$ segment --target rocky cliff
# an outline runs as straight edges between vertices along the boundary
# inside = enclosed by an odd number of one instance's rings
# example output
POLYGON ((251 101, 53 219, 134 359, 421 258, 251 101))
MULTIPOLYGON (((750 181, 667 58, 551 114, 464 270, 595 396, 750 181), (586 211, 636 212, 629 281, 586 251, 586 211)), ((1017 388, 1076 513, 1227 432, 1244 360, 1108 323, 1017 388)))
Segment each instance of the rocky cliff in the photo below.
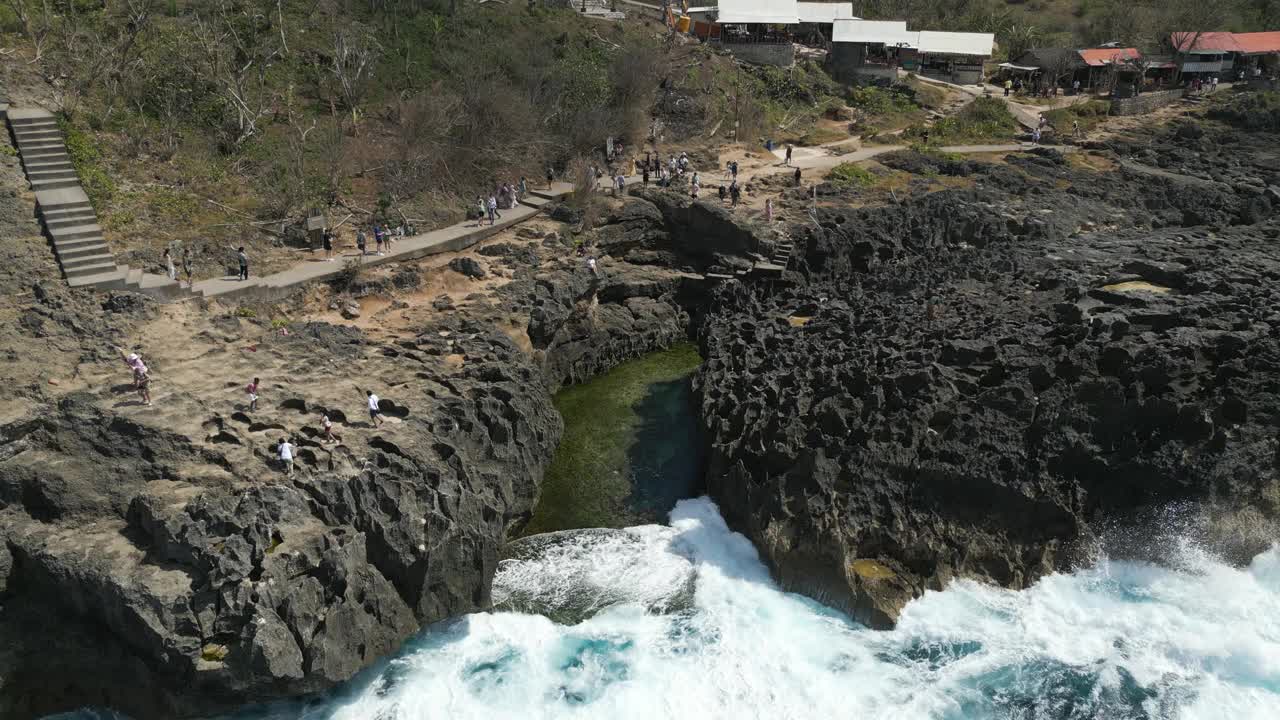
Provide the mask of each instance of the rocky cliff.
POLYGON ((876 627, 890 626, 906 601, 959 576, 1023 588, 1050 570, 1065 568, 1107 523, 1182 500, 1232 517, 1230 545, 1246 554, 1270 541, 1265 519, 1280 510, 1280 290, 1280 195, 1276 138, 1198 126, 1168 133, 1152 143, 1118 142, 1089 153, 1102 173, 1052 151, 1012 156, 1000 163, 962 163, 950 170, 970 178, 971 184, 883 206, 842 209, 833 190, 819 229, 797 229, 801 286, 777 293, 734 284, 720 292, 699 333, 706 362, 695 383, 711 447, 708 485, 730 522, 754 539, 785 585, 842 608, 876 627))

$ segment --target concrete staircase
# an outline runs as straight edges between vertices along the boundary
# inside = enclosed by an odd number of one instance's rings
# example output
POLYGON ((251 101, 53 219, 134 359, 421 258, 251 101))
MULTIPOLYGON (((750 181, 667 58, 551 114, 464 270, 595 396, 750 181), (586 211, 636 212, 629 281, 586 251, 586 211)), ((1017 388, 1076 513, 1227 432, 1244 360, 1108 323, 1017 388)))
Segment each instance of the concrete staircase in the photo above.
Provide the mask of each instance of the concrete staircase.
POLYGON ((70 286, 128 290, 145 293, 166 299, 189 297, 193 294, 168 278, 117 265, 104 237, 95 212, 80 184, 55 116, 46 110, 35 108, 6 108, 1 108, 10 128, 29 181, 36 196, 37 208, 65 278, 70 286))

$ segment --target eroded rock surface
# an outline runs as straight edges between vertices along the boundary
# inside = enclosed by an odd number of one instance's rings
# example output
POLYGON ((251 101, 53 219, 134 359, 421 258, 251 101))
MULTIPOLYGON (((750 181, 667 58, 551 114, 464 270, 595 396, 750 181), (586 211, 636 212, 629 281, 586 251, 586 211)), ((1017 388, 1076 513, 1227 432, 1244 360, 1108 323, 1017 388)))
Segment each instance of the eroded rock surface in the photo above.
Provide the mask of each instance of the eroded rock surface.
MULTIPOLYGON (((1274 181, 1276 138, 1212 128, 1193 138, 1174 130, 1149 146, 1120 143, 1101 153, 1117 172, 1084 171, 1052 150, 969 168, 976 184, 880 207, 823 210, 820 229, 800 229, 799 286, 778 292, 734 283, 723 290, 700 327, 705 365, 695 380, 711 447, 708 485, 730 522, 755 540, 785 585, 842 608, 876 627, 890 626, 906 601, 961 575, 1021 588, 1070 562, 1105 523, 1177 501, 1274 518, 1280 502, 1280 227, 1272 203, 1255 189, 1274 181), (1237 138, 1237 152, 1205 152, 1189 167, 1188 156, 1207 143, 1221 148, 1225 136, 1237 138)), ((1267 526, 1259 524, 1232 539, 1246 557, 1267 546, 1267 526)))

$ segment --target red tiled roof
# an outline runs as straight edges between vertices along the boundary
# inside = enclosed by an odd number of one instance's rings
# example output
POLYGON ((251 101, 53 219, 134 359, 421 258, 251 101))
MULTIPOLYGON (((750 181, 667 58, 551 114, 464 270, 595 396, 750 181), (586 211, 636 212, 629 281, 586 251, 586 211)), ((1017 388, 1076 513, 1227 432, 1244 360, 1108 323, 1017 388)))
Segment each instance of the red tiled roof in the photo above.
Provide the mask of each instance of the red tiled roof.
POLYGON ((1280 31, 1267 32, 1233 33, 1234 39, 1240 48, 1240 52, 1249 53, 1280 53, 1280 31))
POLYGON ((1234 33, 1224 32, 1204 32, 1197 34, 1193 32, 1173 32, 1170 39, 1173 48, 1180 52, 1195 50, 1211 52, 1244 52, 1236 41, 1234 33))
POLYGON ((1079 55, 1088 66, 1099 67, 1114 63, 1140 59, 1142 54, 1135 48, 1093 48, 1080 50, 1079 55))

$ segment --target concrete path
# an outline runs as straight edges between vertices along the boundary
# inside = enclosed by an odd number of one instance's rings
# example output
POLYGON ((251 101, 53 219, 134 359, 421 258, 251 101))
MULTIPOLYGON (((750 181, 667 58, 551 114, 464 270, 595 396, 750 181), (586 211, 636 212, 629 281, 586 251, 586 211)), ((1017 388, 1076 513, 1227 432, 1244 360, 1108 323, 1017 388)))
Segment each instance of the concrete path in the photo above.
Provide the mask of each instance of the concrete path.
POLYGON ((533 190, 527 204, 500 211, 501 219, 494 225, 469 221, 398 240, 393 245, 392 250, 381 255, 369 253, 362 256, 355 250, 336 253, 332 261, 327 261, 321 252, 313 253, 312 258, 283 271, 264 276, 254 276, 253 271, 253 257, 250 258, 250 279, 242 281, 233 276, 199 281, 194 284, 194 292, 200 296, 222 299, 249 298, 264 300, 276 299, 288 294, 292 288, 302 284, 330 279, 342 273, 350 262, 357 262, 364 266, 372 266, 415 259, 446 252, 455 252, 471 247, 482 240, 539 214, 544 204, 572 193, 573 185, 559 181, 549 190, 533 190))

